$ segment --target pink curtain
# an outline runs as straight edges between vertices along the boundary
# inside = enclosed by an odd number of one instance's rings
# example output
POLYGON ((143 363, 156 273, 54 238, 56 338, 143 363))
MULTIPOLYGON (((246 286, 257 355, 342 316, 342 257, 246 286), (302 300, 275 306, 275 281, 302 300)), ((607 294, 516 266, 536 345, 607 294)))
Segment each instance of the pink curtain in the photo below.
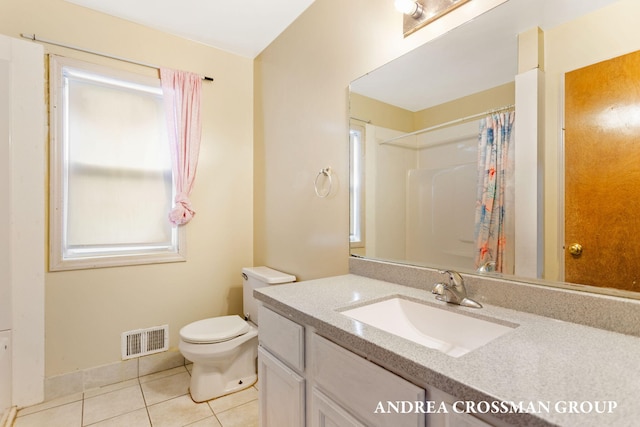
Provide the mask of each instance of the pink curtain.
POLYGON ((160 72, 162 88, 169 134, 169 140, 175 186, 175 206, 169 214, 169 219, 173 224, 180 225, 188 223, 195 215, 189 198, 196 174, 201 136, 201 114, 200 110, 202 78, 196 74, 180 71, 161 68, 160 72))

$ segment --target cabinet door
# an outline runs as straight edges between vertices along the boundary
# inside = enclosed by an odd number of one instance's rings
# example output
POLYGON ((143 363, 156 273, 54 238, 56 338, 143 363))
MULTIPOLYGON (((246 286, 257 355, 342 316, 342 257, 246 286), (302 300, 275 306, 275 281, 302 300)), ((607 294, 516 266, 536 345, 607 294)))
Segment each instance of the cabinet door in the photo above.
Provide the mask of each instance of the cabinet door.
POLYGON ((312 391, 311 406, 310 410, 311 414, 310 419, 311 427, 366 427, 361 423, 328 397, 314 387, 312 391))
POLYGON ((289 426, 296 427, 305 425, 305 385, 304 378, 294 372, 262 347, 258 348, 259 398, 260 420, 260 427, 282 427, 289 426))

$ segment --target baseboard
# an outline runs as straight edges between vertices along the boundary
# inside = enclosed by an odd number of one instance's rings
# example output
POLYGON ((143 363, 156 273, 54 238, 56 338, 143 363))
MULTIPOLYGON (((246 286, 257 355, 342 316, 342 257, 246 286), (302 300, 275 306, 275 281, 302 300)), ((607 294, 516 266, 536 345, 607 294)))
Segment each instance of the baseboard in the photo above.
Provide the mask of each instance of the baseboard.
POLYGON ((7 409, 7 411, 5 412, 0 420, 0 427, 12 427, 16 417, 17 413, 17 408, 18 407, 14 406, 12 407, 7 409))
POLYGON ((147 375, 184 365, 186 361, 179 350, 169 350, 164 352, 121 361, 109 364, 45 378, 45 402, 61 397, 84 392, 88 390, 138 378, 147 375))

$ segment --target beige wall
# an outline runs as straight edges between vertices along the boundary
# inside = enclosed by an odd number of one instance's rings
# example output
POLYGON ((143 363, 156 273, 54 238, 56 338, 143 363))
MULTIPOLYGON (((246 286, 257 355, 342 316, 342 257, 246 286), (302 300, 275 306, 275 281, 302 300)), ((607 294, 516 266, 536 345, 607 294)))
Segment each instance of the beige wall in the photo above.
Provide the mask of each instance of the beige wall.
MULTIPOLYGON (((120 361, 120 332, 169 323, 171 348, 177 347, 179 328, 189 322, 209 316, 242 312, 241 267, 253 265, 253 211, 252 207, 253 173, 251 166, 253 154, 253 101, 252 60, 194 43, 86 9, 61 0, 3 0, 0 16, 0 33, 20 39, 20 33, 34 33, 38 36, 144 62, 192 71, 214 77, 215 83, 203 83, 203 132, 199 166, 192 199, 197 215, 187 227, 188 262, 179 263, 47 273, 45 287, 46 377, 120 361)), ((45 44, 45 51, 124 68, 156 76, 156 71, 45 44)), ((45 193, 44 186, 33 191, 45 193)), ((47 148, 43 140, 42 151, 47 148)))
POLYGON ((265 264, 297 275, 300 280, 346 273, 348 269, 348 124, 348 88, 349 82, 498 4, 504 0, 474 0, 405 39, 402 35, 402 17, 390 0, 316 0, 293 24, 255 60, 255 132, 254 259, 257 264, 265 264), (325 199, 316 198, 313 187, 314 178, 320 169, 329 166, 334 170, 334 193, 325 199))
MULTIPOLYGON (((203 135, 199 168, 192 200, 198 216, 187 226, 188 262, 182 263, 48 273, 45 278, 45 375, 51 376, 120 361, 120 333, 127 330, 169 323, 171 331, 170 344, 175 350, 180 326, 202 317, 241 312, 241 266, 264 264, 297 275, 300 280, 348 272, 348 83, 368 71, 412 49, 506 0, 475 0, 404 40, 401 34, 402 18, 389 0, 318 0, 254 61, 142 27, 59 0, 4 0, 0 17, 0 33, 19 39, 21 33, 34 33, 38 36, 148 63, 189 70, 214 77, 216 82, 204 84, 203 107, 203 135), (313 191, 313 183, 319 169, 329 166, 334 169, 334 190, 330 196, 320 200, 313 191)), ((153 75, 155 71, 45 44, 45 52, 61 54, 153 75)), ((46 196, 45 186, 32 189, 46 196)))
POLYGON ((559 180, 561 143, 559 130, 561 126, 559 119, 562 114, 561 96, 563 92, 563 77, 566 72, 634 51, 640 50, 640 27, 637 22, 637 18, 640 14, 640 3, 636 0, 622 0, 614 4, 574 21, 545 32, 544 37, 545 41, 546 107, 545 120, 546 124, 545 145, 545 189, 545 279, 560 280, 562 268, 560 261, 563 255, 560 230, 558 196, 562 191, 562 184, 559 180))
POLYGON ((515 101, 515 83, 512 82, 489 89, 429 108, 416 112, 414 118, 416 130, 456 120, 461 118, 483 113, 490 110, 503 107, 507 105, 513 105, 515 101))
POLYGON ((438 125, 508 105, 513 105, 515 101, 515 81, 425 109, 413 112, 355 93, 350 94, 350 109, 351 123, 356 125, 363 122, 352 118, 366 118, 370 124, 391 129, 407 132, 412 132, 438 125))
POLYGON ((412 132, 416 130, 414 124, 414 113, 409 110, 404 109, 355 93, 349 94, 349 112, 351 119, 351 125, 364 125, 363 120, 370 124, 390 129, 398 130, 404 132, 412 132))

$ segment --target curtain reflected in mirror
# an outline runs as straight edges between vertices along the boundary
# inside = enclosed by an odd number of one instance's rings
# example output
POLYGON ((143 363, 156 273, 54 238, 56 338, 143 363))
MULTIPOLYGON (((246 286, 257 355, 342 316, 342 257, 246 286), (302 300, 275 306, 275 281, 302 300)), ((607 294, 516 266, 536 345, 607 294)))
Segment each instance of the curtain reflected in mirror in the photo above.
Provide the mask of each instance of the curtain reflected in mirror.
POLYGON ((514 165, 514 128, 515 111, 493 113, 479 121, 477 177, 476 187, 477 191, 475 214, 475 268, 479 271, 513 274, 515 257, 514 236, 514 165))
POLYGON ((513 128, 515 113, 510 105, 506 111, 498 110, 479 114, 409 134, 376 125, 352 126, 350 139, 351 153, 351 254, 375 258, 408 261, 417 264, 433 263, 455 269, 513 273, 513 128))

